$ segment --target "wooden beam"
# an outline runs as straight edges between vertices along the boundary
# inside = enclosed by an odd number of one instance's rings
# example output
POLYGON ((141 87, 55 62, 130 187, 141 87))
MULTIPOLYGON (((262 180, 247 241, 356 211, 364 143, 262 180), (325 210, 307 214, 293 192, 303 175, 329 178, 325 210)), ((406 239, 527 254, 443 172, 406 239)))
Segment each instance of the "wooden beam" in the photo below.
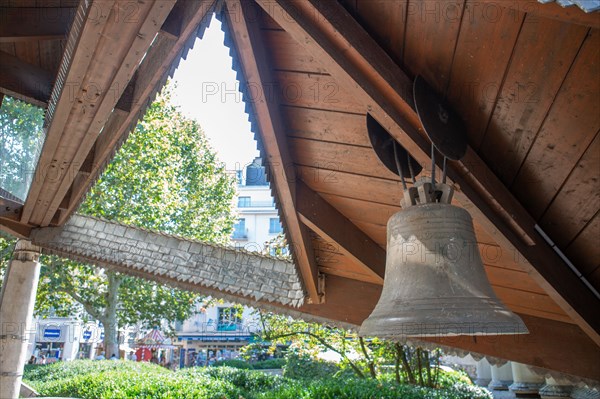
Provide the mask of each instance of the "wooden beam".
MULTIPOLYGON (((526 335, 480 336, 462 336, 428 339, 449 347, 458 348, 499 358, 506 359, 582 377, 600 380, 600 364, 597 360, 600 356, 600 348, 576 325, 520 314, 531 334, 526 335)), ((301 312, 331 320, 334 320, 359 326, 370 314, 378 300, 381 292, 381 286, 336 276, 327 276, 327 303, 318 306, 307 304, 299 308, 301 312)))
POLYGON ((0 43, 26 41, 56 39, 62 39, 66 37, 74 15, 76 8, 72 7, 0 7, 0 43))
MULTIPOLYGON (((412 80, 403 72, 350 14, 337 2, 274 0, 255 0, 265 11, 316 59, 320 61, 331 75, 360 101, 371 114, 423 165, 428 165, 430 144, 425 137, 415 110, 412 94, 412 80)), ((457 189, 455 196, 459 201, 484 228, 490 232, 502 247, 519 255, 522 266, 550 296, 600 345, 600 301, 569 268, 534 229, 536 222, 470 147, 462 161, 450 162, 449 175, 457 189)))
POLYGON ((197 33, 207 27, 215 4, 215 0, 190 1, 180 0, 171 11, 181 15, 181 33, 177 38, 170 34, 164 34, 160 31, 146 54, 135 75, 135 85, 130 88, 133 95, 131 100, 124 101, 128 106, 129 111, 116 108, 109 117, 101 133, 97 138, 94 152, 93 168, 88 176, 80 176, 74 180, 69 208, 61 214, 58 224, 62 225, 77 208, 86 193, 112 157, 119 146, 136 126, 138 120, 143 117, 146 107, 160 89, 168 77, 175 69, 180 58, 194 43, 197 33))
POLYGON ((317 267, 310 238, 305 228, 300 222, 295 207, 297 203, 295 178, 287 164, 291 159, 286 141, 284 124, 281 118, 279 97, 265 84, 270 84, 274 81, 267 58, 267 52, 259 35, 258 21, 255 14, 248 14, 248 2, 237 0, 227 0, 226 5, 226 21, 230 28, 237 53, 241 60, 241 65, 247 86, 258 92, 247 98, 251 103, 258 123, 262 144, 268 156, 266 164, 271 180, 275 186, 284 222, 287 228, 288 239, 296 262, 299 268, 310 300, 314 303, 320 303, 318 288, 317 267))
POLYGON ((376 243, 336 209, 300 180, 296 185, 296 197, 297 211, 301 221, 317 234, 334 245, 338 251, 363 266, 365 272, 376 277, 378 282, 382 283, 385 275, 386 251, 376 243))
POLYGON ((6 232, 15 237, 20 238, 27 238, 31 235, 32 228, 10 218, 0 217, 0 230, 6 232))
POLYGON ((8 198, 0 197, 0 217, 13 220, 18 220, 20 214, 22 210, 22 203, 17 202, 8 198))
POLYGON ((120 18, 128 9, 125 3, 97 0, 82 12, 83 24, 76 24, 75 31, 70 34, 68 46, 72 43, 71 58, 64 57, 62 68, 68 71, 55 89, 55 101, 47 119, 47 137, 33 183, 23 213, 22 222, 46 227, 54 219, 60 205, 77 175, 77 171, 84 161, 142 59, 176 1, 138 2, 131 18, 120 18), (57 172, 52 176, 43 176, 48 167, 57 172))
POLYGON ((182 2, 178 2, 174 7, 169 15, 162 25, 160 32, 163 34, 168 35, 173 39, 178 39, 181 35, 183 26, 184 14, 187 11, 184 4, 182 2))
POLYGON ((51 93, 54 76, 50 72, 43 69, 38 66, 27 63, 8 53, 0 51, 0 91, 6 94, 32 104, 46 108, 51 93))

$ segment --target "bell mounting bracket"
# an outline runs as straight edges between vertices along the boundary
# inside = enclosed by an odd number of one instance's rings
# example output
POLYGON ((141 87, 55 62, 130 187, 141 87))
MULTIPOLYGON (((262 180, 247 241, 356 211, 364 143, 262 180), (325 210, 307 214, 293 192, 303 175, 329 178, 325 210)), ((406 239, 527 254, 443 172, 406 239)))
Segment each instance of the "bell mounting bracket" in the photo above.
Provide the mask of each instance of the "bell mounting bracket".
POLYGON ((405 177, 411 177, 414 183, 416 178, 423 169, 421 165, 414 159, 402 145, 398 143, 378 121, 369 114, 367 114, 367 130, 371 144, 376 154, 382 163, 392 172, 400 177, 404 189, 406 189, 405 177))

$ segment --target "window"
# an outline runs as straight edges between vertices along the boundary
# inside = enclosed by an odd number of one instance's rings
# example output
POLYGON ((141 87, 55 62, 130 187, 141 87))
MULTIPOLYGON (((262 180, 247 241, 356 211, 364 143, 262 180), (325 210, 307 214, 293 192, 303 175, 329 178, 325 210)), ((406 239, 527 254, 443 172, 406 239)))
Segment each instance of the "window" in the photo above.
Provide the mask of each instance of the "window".
POLYGON ((218 316, 217 331, 236 331, 241 324, 242 319, 241 318, 242 312, 242 308, 230 307, 225 308, 218 308, 218 316))
POLYGON ((236 239, 242 239, 247 237, 245 223, 245 218, 240 218, 242 219, 238 219, 238 221, 234 226, 233 238, 236 239))
POLYGON ((278 218, 270 218, 269 223, 269 233, 272 234, 280 233, 282 230, 282 228, 278 218))
POLYGON ((250 207, 251 205, 251 197, 247 196, 242 196, 238 198, 238 207, 242 208, 243 207, 250 207))

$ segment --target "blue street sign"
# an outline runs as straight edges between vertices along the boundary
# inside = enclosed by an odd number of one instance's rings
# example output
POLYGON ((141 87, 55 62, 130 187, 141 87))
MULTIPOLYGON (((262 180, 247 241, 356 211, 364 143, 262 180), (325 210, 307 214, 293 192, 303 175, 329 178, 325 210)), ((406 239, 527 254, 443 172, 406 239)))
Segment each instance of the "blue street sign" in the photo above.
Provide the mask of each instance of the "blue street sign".
POLYGON ((61 332, 61 330, 56 328, 47 328, 44 330, 44 334, 43 337, 45 338, 49 338, 56 339, 60 338, 61 332))

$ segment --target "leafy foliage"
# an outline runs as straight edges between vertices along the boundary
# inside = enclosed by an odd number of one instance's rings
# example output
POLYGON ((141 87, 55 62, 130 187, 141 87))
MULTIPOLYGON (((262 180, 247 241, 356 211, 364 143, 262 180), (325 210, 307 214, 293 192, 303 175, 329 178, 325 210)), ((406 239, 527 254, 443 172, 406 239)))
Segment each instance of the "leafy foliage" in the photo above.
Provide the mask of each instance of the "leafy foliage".
POLYGON ((254 370, 277 369, 283 368, 287 364, 286 359, 280 358, 275 359, 269 359, 250 363, 246 361, 238 359, 231 359, 220 361, 215 362, 211 367, 228 367, 247 370, 253 369, 254 370))
POLYGON ((248 370, 253 369, 252 365, 249 363, 245 361, 237 359, 230 359, 226 360, 218 361, 214 363, 213 363, 212 367, 229 367, 239 369, 243 369, 248 370))
POLYGON ((299 355, 295 353, 290 353, 286 358, 283 375, 286 377, 298 380, 312 380, 322 378, 332 377, 341 370, 335 363, 319 360, 314 360, 306 355, 299 355))
POLYGON ((286 359, 280 358, 277 358, 273 359, 268 359, 252 363, 252 368, 256 370, 275 369, 283 368, 286 363, 286 359))
POLYGON ((481 388, 458 383, 450 387, 438 390, 410 385, 401 385, 385 380, 325 377, 312 380, 293 380, 250 370, 233 369, 225 367, 193 368, 173 372, 152 364, 137 363, 125 361, 76 361, 66 363, 26 366, 24 379, 43 395, 71 396, 85 399, 108 398, 207 399, 361 399, 491 399, 489 392, 481 388))

